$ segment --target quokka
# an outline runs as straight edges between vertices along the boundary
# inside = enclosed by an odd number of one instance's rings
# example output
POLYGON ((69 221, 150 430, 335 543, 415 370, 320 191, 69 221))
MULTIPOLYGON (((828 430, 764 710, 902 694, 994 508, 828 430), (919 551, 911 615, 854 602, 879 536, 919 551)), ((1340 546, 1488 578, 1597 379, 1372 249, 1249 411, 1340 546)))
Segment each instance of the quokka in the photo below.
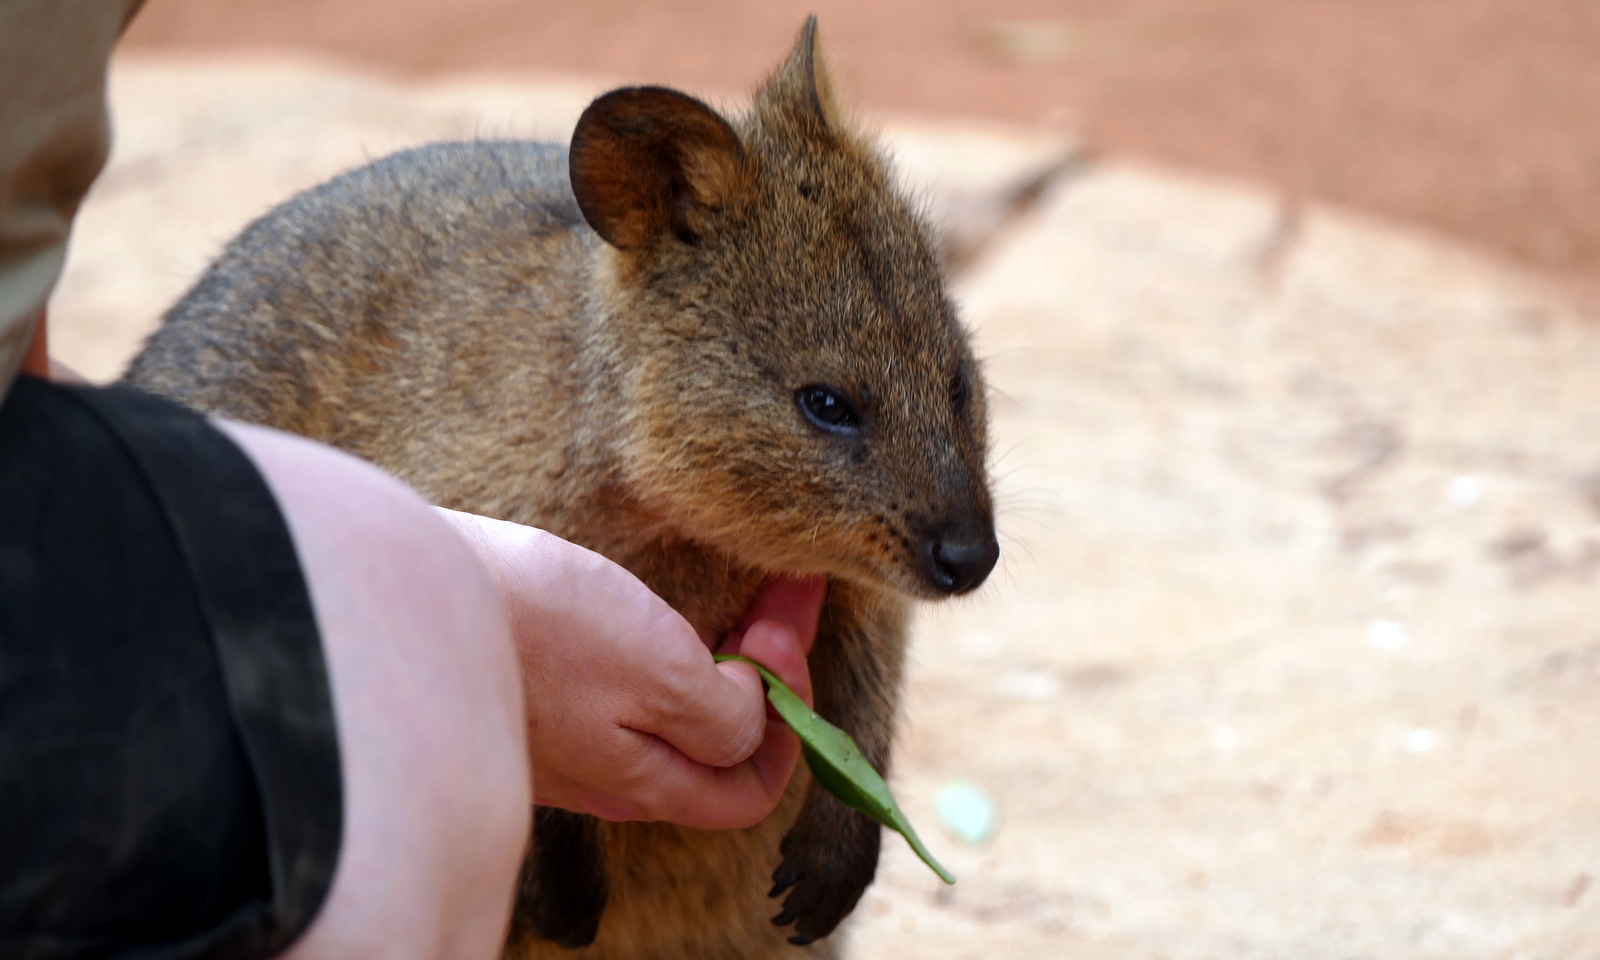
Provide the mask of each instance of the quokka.
MULTIPOLYGON (((168 315, 131 367, 125 381, 206 411, 287 430, 354 452, 402 478, 437 504, 542 527, 619 561, 699 627, 719 634, 735 626, 762 582, 775 574, 826 574, 828 595, 811 661, 818 712, 853 735, 874 767, 888 771, 911 601, 967 593, 984 581, 998 559, 988 478, 984 378, 940 276, 929 228, 895 187, 883 159, 840 112, 817 48, 814 17, 746 114, 728 119, 689 95, 658 87, 621 88, 594 100, 579 120, 569 146, 521 142, 440 143, 396 154, 298 195, 247 227, 168 315)), ((824 793, 801 767, 774 815, 747 831, 697 831, 663 823, 612 823, 541 807, 507 955, 645 960, 835 956, 827 939, 874 879, 881 828, 824 793)))

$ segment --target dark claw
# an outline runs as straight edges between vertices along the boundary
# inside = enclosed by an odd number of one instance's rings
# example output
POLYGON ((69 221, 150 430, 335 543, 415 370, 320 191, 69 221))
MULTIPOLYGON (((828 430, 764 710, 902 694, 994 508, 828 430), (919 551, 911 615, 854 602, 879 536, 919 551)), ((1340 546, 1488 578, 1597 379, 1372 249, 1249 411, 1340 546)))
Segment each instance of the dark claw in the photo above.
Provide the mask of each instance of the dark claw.
POLYGON ((796 884, 801 878, 799 871, 786 861, 780 865, 774 874, 774 884, 767 897, 776 897, 796 884))
POLYGON ((882 829, 873 821, 816 788, 807 799, 800 816, 780 847, 783 859, 775 873, 771 897, 788 892, 782 911, 772 921, 779 926, 795 925, 790 942, 802 946, 830 934, 853 909, 876 873, 882 829))

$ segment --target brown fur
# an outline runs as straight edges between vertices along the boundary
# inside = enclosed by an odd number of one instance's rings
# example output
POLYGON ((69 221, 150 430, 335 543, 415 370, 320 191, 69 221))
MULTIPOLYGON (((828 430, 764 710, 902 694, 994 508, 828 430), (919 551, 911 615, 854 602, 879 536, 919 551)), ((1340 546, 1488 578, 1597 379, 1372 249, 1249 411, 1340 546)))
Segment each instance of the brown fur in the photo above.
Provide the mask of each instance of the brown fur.
MULTIPOLYGON (((171 312, 130 369, 127 381, 209 411, 289 430, 354 452, 393 472, 438 504, 543 527, 622 562, 697 626, 718 633, 734 626, 764 579, 776 574, 826 574, 831 583, 811 664, 820 712, 852 734, 878 769, 887 769, 906 641, 907 599, 948 595, 928 569, 941 541, 993 544, 982 376, 939 278, 927 229, 892 186, 881 159, 840 117, 807 26, 791 58, 760 91, 751 112, 729 123, 692 98, 656 88, 622 90, 595 101, 575 132, 571 156, 556 146, 486 142, 435 145, 389 157, 294 198, 246 229, 171 312), (853 436, 828 432, 801 415, 796 390, 829 383, 851 399, 862 423, 853 436)), ((832 956, 829 945, 789 946, 826 936, 853 907, 877 866, 879 828, 818 790, 802 768, 773 816, 748 831, 701 832, 653 822, 570 827, 572 850, 595 850, 600 891, 610 891, 596 940, 577 955, 620 960, 832 956), (767 887, 774 874, 788 894, 775 927, 767 887)), ((525 903, 508 952, 526 958, 571 956, 538 935, 552 919, 525 903)))

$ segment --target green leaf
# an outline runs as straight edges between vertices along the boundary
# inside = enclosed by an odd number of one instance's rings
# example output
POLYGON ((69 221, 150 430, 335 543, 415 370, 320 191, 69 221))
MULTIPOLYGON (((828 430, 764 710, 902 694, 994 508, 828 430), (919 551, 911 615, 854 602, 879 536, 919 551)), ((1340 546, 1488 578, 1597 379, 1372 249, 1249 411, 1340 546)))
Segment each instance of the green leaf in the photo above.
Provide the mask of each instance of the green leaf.
POLYGON ((866 760, 851 736, 821 717, 779 679, 762 665, 744 656, 733 654, 715 655, 716 662, 739 660, 750 664, 758 670, 766 684, 768 698, 778 713, 799 737, 807 763, 819 784, 837 799, 901 834, 920 858, 946 883, 953 884, 956 879, 930 853, 890 793, 884 780, 866 760))

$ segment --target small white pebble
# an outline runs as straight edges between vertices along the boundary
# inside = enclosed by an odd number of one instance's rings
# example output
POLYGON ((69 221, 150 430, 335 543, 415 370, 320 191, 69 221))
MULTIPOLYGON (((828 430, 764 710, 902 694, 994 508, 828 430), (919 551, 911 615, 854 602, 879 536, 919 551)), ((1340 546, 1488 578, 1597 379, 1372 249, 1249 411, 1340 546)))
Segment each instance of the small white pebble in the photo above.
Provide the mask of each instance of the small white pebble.
POLYGON ((1397 650, 1407 647, 1410 642, 1409 633, 1403 624, 1392 620, 1376 620, 1369 626, 1368 641, 1372 646, 1386 650, 1397 650))
POLYGON ((1460 476, 1452 479, 1446 486, 1446 497, 1451 504, 1458 508, 1465 508, 1476 504, 1481 498, 1482 493, 1480 483, 1476 478, 1468 476, 1460 476))
POLYGON ((1032 671, 1015 671, 1004 674, 998 679, 997 688, 1000 694, 1009 698, 1031 700, 1045 700, 1056 696, 1060 690, 1060 683, 1051 672, 1040 670, 1032 671))
POLYGON ((993 835, 997 819, 996 805, 986 792, 974 784, 966 781, 954 781, 945 785, 941 790, 936 801, 936 809, 941 822, 952 834, 971 844, 981 844, 993 835))
POLYGON ((1213 728, 1211 735, 1211 744, 1217 751, 1225 753, 1231 752, 1237 749, 1240 739, 1238 731, 1230 726, 1223 725, 1213 728))
POLYGON ((1003 638, 997 634, 984 632, 962 634, 959 640, 959 649, 964 656, 973 659, 991 659, 998 656, 1003 652, 1004 646, 1003 638))
POLYGON ((1437 746, 1438 734, 1433 730, 1425 728, 1414 728, 1406 732, 1403 739, 1404 748, 1407 752, 1418 754, 1430 752, 1437 746))

